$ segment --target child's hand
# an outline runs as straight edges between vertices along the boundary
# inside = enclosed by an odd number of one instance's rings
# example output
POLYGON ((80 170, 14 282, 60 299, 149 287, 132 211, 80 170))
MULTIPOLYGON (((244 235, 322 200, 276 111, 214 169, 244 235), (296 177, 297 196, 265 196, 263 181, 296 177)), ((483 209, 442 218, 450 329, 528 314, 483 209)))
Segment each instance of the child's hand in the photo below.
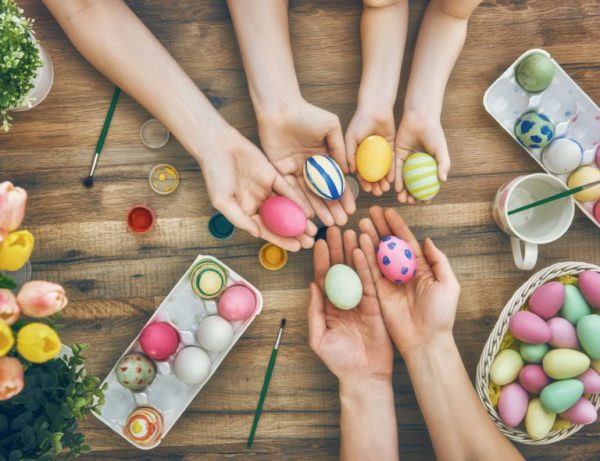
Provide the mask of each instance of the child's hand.
POLYGON ((371 219, 366 218, 360 221, 360 246, 367 258, 375 284, 386 328, 405 360, 422 347, 452 335, 452 330, 460 291, 460 287, 446 256, 436 247, 430 239, 426 239, 422 250, 414 236, 404 221, 396 211, 390 208, 384 210, 380 207, 372 207, 370 211, 371 219), (403 285, 397 285, 387 280, 379 271, 375 250, 381 238, 390 235, 394 235, 406 241, 412 249, 417 261, 417 274, 415 280, 403 285))
MULTIPOLYGON (((385 111, 382 114, 381 110, 359 107, 355 113, 347 128, 345 137, 348 162, 350 172, 356 173, 356 153, 358 146, 362 140, 371 135, 379 135, 387 139, 393 152, 394 148, 395 126, 393 110, 385 111)), ((358 180, 362 187, 366 192, 371 192, 376 196, 380 196, 390 189, 390 185, 394 180, 394 159, 390 169, 386 177, 375 183, 366 182, 360 175, 357 175, 358 180)))
POLYGON ((356 210, 354 198, 348 187, 339 201, 329 201, 319 198, 308 189, 303 178, 303 167, 307 158, 317 153, 328 154, 338 163, 344 173, 348 173, 348 169, 342 131, 338 118, 333 114, 308 103, 302 99, 276 114, 257 114, 260 140, 265 152, 275 167, 299 194, 303 194, 317 216, 326 226, 345 225, 349 216, 356 210))
POLYGON ((410 154, 417 152, 425 152, 435 157, 438 163, 438 176, 441 181, 446 181, 450 166, 450 160, 445 136, 439 119, 432 117, 422 116, 407 112, 405 112, 400 122, 396 136, 395 144, 396 162, 396 180, 395 185, 398 196, 399 203, 415 204, 416 200, 409 195, 403 184, 402 171, 403 163, 410 154))
POLYGON ((311 298, 308 308, 309 342, 312 349, 338 378, 342 384, 350 386, 362 382, 375 380, 390 382, 393 363, 393 348, 383 321, 376 292, 366 258, 362 251, 357 248, 357 234, 349 230, 344 233, 343 244, 341 231, 336 226, 327 230, 327 241, 318 240, 314 249, 314 261, 315 283, 311 283, 311 298), (324 279, 329 268, 335 264, 346 264, 355 268, 363 284, 363 298, 357 307, 348 311, 337 309, 324 297, 324 279))

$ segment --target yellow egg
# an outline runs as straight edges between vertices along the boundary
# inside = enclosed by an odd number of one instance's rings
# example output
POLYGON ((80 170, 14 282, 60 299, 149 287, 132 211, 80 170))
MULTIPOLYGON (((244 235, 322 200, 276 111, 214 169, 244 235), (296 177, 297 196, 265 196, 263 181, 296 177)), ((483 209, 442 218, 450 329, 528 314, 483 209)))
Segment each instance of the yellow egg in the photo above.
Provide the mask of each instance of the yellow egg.
POLYGON ((384 178, 391 168, 392 158, 392 150, 388 141, 383 137, 376 135, 371 135, 364 139, 358 147, 356 155, 356 163, 358 172, 362 178, 369 182, 375 182, 384 178))
POLYGON ((525 427, 528 434, 532 439, 537 440, 544 438, 551 431, 556 419, 556 414, 545 409, 542 405, 540 399, 536 398, 530 401, 528 407, 525 419, 525 427))
MULTIPOLYGON (((568 187, 573 188, 596 181, 600 180, 600 169, 589 166, 583 166, 570 175, 568 179, 568 187)), ((594 201, 600 198, 600 185, 588 189, 573 195, 575 199, 581 202, 589 202, 594 201)))

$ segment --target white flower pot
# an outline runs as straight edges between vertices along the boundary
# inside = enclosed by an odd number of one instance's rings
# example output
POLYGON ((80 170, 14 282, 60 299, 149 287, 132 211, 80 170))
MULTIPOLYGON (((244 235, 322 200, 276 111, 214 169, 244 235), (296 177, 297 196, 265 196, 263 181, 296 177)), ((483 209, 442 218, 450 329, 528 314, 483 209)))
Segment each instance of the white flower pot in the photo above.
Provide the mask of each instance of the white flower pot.
POLYGON ((46 97, 50 91, 53 83, 54 73, 52 62, 47 52, 38 42, 37 44, 42 62, 42 66, 37 71, 37 73, 33 80, 33 84, 34 86, 27 95, 24 103, 9 109, 12 112, 18 112, 28 110, 40 104, 46 97))

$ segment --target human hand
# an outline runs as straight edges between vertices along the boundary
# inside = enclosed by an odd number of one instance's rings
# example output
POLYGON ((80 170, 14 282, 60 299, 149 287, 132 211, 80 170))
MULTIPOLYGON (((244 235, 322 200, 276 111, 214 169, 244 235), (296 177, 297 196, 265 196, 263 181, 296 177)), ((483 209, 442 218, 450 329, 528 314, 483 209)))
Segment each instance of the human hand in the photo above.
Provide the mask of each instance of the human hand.
POLYGON ((311 348, 344 385, 352 386, 365 381, 391 382, 393 362, 393 348, 383 321, 373 280, 364 254, 358 247, 357 234, 353 231, 349 230, 344 233, 343 240, 340 228, 332 227, 327 230, 327 241, 320 239, 314 246, 314 264, 315 282, 310 285, 311 297, 308 307, 309 341, 311 348), (357 307, 351 310, 342 310, 335 307, 324 297, 324 282, 327 271, 333 264, 346 264, 355 268, 363 284, 363 297, 357 307))
POLYGON ((345 225, 349 215, 353 214, 356 208, 354 198, 348 187, 339 201, 329 201, 319 198, 309 190, 303 178, 303 167, 307 158, 317 153, 328 154, 339 164, 344 174, 348 174, 348 169, 342 132, 338 118, 333 114, 308 103, 303 99, 273 113, 257 113, 259 135, 264 151, 275 167, 294 189, 298 195, 303 195, 309 203, 314 213, 326 226, 345 225))
POLYGON ((386 327, 391 337, 406 361, 420 349, 441 339, 451 338, 458 300, 460 287, 447 258, 428 237, 422 249, 407 225, 398 213, 390 208, 384 210, 377 206, 370 209, 370 218, 365 218, 360 221, 360 246, 366 256, 376 289, 386 327), (379 271, 375 249, 381 238, 390 235, 394 235, 406 241, 411 247, 416 258, 417 268, 416 278, 407 284, 397 285, 387 280, 379 271))
POLYGON ((403 163, 410 154, 423 151, 435 157, 438 163, 438 176, 441 181, 446 182, 450 166, 450 160, 445 136, 439 118, 419 115, 409 112, 405 112, 400 122, 396 136, 395 144, 396 164, 396 176, 395 187, 398 194, 398 201, 402 203, 415 204, 416 200, 412 197, 404 187, 402 175, 403 163))
MULTIPOLYGON (((393 152, 394 148, 395 126, 393 109, 383 111, 363 106, 357 109, 347 128, 345 138, 348 163, 350 172, 356 173, 356 153, 358 146, 362 140, 371 135, 378 135, 387 139, 393 152)), ((359 175, 357 175, 358 180, 362 187, 366 192, 371 192, 376 196, 380 196, 385 192, 389 191, 390 185, 394 180, 395 175, 394 170, 394 161, 393 159, 390 169, 386 177, 375 183, 371 183, 365 180, 359 175)))

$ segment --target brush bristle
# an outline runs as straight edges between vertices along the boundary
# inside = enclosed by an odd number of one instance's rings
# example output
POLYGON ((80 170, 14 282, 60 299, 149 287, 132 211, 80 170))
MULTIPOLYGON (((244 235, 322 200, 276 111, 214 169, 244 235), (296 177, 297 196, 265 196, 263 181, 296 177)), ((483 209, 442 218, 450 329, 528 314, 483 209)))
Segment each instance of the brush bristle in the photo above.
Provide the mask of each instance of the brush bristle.
POLYGON ((282 330, 285 326, 286 322, 286 318, 283 318, 282 320, 281 318, 280 327, 282 330))
POLYGON ((92 187, 94 183, 94 179, 92 176, 88 176, 83 182, 83 184, 86 188, 90 188, 92 187))

